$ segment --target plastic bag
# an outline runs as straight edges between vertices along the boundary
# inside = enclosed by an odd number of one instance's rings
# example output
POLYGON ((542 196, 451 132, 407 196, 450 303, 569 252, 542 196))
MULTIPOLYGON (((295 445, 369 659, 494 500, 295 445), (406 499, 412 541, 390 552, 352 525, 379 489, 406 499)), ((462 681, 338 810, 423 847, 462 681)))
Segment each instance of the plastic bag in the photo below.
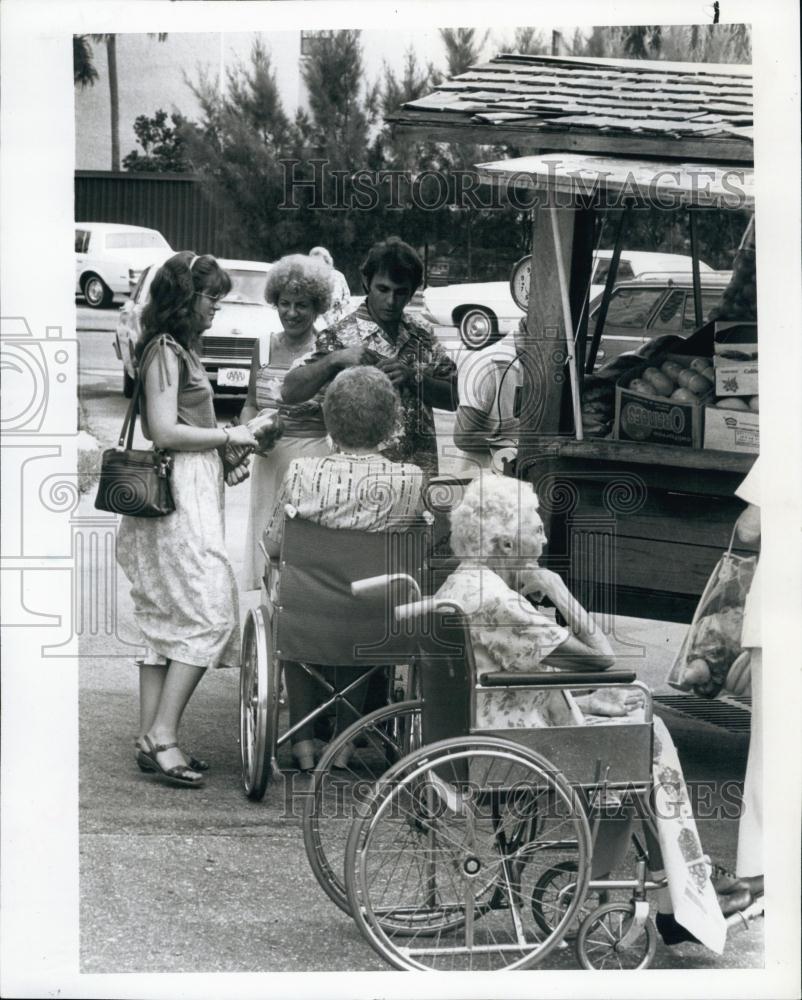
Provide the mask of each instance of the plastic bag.
POLYGON ((692 690, 701 697, 715 698, 725 685, 730 668, 742 653, 740 641, 745 600, 751 586, 758 557, 742 557, 732 554, 731 547, 720 559, 713 571, 698 604, 693 620, 673 664, 667 680, 670 686, 683 691, 692 690))

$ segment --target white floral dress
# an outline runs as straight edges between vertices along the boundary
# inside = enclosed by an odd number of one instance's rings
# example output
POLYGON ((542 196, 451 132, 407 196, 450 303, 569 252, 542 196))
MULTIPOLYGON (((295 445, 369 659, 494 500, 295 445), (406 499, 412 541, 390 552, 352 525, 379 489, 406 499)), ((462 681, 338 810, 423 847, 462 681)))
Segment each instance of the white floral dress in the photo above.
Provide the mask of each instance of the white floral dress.
MULTIPOLYGON (((179 451, 173 452, 172 491, 176 509, 172 514, 154 518, 121 517, 117 538, 117 560, 131 584, 135 618, 148 648, 145 663, 162 664, 174 660, 200 667, 240 666, 239 612, 237 584, 224 541, 224 489, 221 458, 215 449, 200 451, 179 451)), ((205 381, 210 402, 214 394, 199 361, 168 338, 163 338, 150 357, 143 358, 143 370, 158 352, 170 348, 178 355, 180 368, 179 416, 182 412, 181 393, 191 383, 196 412, 200 385, 205 381)), ((212 406, 195 426, 215 426, 212 406)), ((163 376, 167 374, 161 358, 159 362, 163 376)))

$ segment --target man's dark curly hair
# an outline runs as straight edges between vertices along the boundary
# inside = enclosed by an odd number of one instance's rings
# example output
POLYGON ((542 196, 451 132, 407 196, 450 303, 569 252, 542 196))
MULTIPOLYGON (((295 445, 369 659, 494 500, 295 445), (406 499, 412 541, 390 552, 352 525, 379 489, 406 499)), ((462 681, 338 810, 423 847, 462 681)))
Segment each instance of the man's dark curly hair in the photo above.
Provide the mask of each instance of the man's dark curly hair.
POLYGON ((370 250, 361 268, 361 274, 366 292, 375 274, 386 273, 395 282, 408 284, 412 295, 417 289, 423 280, 423 264, 415 249, 397 237, 389 237, 382 242, 375 244, 370 250))
POLYGON ((147 303, 142 311, 141 322, 143 335, 136 347, 136 357, 138 361, 150 341, 161 334, 168 333, 184 348, 191 349, 198 336, 196 314, 199 293, 215 296, 227 294, 231 287, 231 280, 228 274, 211 254, 198 256, 190 251, 180 251, 160 266, 150 285, 147 303))
POLYGON ((395 426, 400 399, 387 375, 372 366, 356 366, 344 370, 337 375, 326 390, 323 405, 323 413, 327 431, 336 445, 342 449, 355 448, 376 448, 390 437, 395 426))

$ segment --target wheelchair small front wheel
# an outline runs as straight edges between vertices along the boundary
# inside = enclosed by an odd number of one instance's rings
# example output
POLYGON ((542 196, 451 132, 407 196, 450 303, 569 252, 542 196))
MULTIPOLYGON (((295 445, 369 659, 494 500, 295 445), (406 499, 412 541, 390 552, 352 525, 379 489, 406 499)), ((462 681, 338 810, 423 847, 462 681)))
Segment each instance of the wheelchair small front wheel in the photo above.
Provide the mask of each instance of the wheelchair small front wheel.
POLYGON ((263 798, 269 781, 276 747, 280 683, 278 662, 274 659, 271 641, 270 616, 267 607, 262 606, 249 612, 244 626, 242 644, 242 663, 240 679, 240 734, 241 770, 244 790, 249 799, 258 801, 263 798))
POLYGON ((620 902, 610 902, 589 913, 580 927, 575 944, 577 957, 582 967, 588 970, 638 970, 648 968, 655 954, 657 942, 657 928, 649 915, 640 927, 636 927, 636 911, 634 903, 620 902))
MULTIPOLYGON (((577 882, 577 864, 575 860, 564 860, 546 870, 538 880, 532 893, 531 904, 533 918, 538 925, 547 934, 552 932, 562 918, 576 888, 577 882)), ((607 893, 601 891, 595 904, 588 894, 579 909, 573 923, 566 932, 567 938, 575 937, 580 925, 596 906, 607 903, 607 893)))

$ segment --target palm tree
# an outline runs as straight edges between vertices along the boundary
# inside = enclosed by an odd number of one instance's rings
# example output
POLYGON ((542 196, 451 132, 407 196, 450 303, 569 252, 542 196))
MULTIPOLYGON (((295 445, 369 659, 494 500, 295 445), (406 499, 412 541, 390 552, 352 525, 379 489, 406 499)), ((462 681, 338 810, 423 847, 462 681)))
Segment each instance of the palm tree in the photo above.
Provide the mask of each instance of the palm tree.
POLYGON ((93 53, 91 45, 86 35, 73 35, 73 44, 74 85, 80 85, 82 89, 88 85, 92 85, 99 76, 93 64, 93 53))
MULTIPOLYGON (((89 36, 93 42, 102 43, 106 45, 109 79, 112 155, 111 170, 120 171, 119 106, 118 82, 115 34, 93 34, 89 36)), ((93 84, 98 75, 94 67, 92 49, 85 35, 73 36, 74 83, 84 87, 88 84, 93 84)), ((156 35, 160 43, 166 39, 167 33, 160 33, 156 35)))

